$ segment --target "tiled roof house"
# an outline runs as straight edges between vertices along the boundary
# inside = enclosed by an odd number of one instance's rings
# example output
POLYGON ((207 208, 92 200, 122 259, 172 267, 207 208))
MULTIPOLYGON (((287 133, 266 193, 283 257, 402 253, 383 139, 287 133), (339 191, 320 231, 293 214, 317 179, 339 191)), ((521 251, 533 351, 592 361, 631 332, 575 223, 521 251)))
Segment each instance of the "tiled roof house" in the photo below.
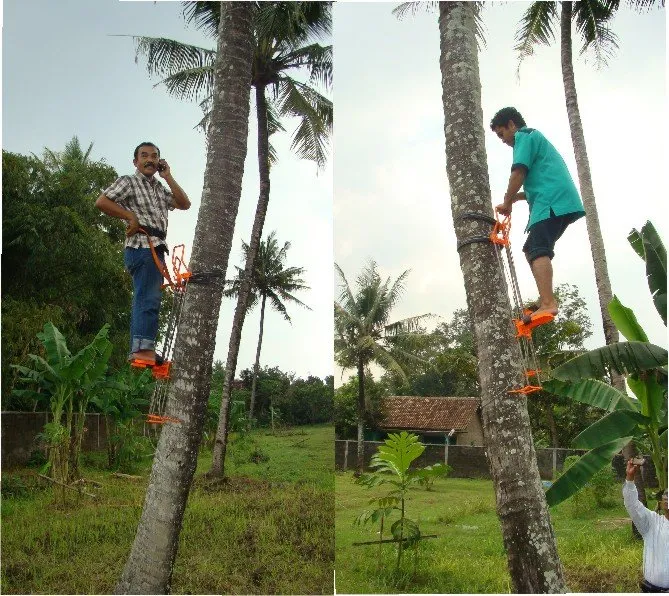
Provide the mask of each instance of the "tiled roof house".
POLYGON ((381 399, 381 410, 383 414, 380 427, 384 432, 410 431, 421 436, 422 442, 444 443, 449 433, 454 432, 448 442, 452 445, 483 445, 483 432, 479 409, 479 398, 471 397, 434 397, 392 396, 381 399))

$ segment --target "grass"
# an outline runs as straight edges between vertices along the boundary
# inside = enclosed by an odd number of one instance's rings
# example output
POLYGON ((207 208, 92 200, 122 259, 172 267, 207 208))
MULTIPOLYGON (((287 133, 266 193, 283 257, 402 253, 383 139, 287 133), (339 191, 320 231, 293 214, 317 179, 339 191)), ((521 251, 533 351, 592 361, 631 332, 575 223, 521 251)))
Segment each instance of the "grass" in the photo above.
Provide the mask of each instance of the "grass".
MULTIPOLYGON (((310 594, 333 593, 334 530, 333 525, 333 430, 332 426, 300 427, 271 437, 263 428, 231 446, 227 468, 228 482, 214 481, 204 477, 211 460, 210 454, 201 454, 185 514, 172 581, 172 593, 310 594)), ((99 493, 96 500, 74 494, 66 506, 55 505, 52 488, 44 486, 33 470, 23 469, 3 477, 1 589, 3 593, 97 594, 112 593, 127 558, 139 521, 149 473, 149 464, 137 472, 145 477, 138 481, 116 478, 97 467, 83 467, 83 477, 103 483, 100 489, 86 489, 99 493)), ((85 462, 95 461, 96 457, 86 457, 85 462)))
MULTIPOLYGON (((385 493, 383 488, 369 490, 354 484, 352 473, 336 472, 335 477, 336 567, 336 588, 339 593, 510 593, 512 589, 499 522, 496 514, 492 482, 487 480, 451 479, 437 480, 431 492, 419 487, 413 491, 407 504, 407 516, 418 522, 423 534, 437 534, 438 538, 421 541, 417 561, 409 551, 399 574, 394 573, 395 545, 371 546, 352 546, 352 542, 378 540, 378 525, 355 526, 351 523, 368 505, 370 498, 385 493)), ((641 575, 643 543, 632 538, 629 519, 622 503, 621 486, 616 485, 611 491, 618 491, 620 504, 608 509, 591 508, 582 498, 578 510, 569 501, 551 510, 551 517, 557 538, 559 554, 565 570, 569 592, 636 592, 641 575)), ((387 528, 384 537, 389 538, 387 528)))

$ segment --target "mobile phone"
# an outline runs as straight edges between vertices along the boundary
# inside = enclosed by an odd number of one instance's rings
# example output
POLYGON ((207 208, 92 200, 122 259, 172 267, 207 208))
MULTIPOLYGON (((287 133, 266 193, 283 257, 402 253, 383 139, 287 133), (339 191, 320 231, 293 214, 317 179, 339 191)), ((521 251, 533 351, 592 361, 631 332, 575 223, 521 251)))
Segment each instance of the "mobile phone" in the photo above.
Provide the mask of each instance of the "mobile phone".
POLYGON ((164 163, 163 164, 161 159, 160 161, 159 159, 157 168, 159 172, 162 172, 166 167, 164 163))
POLYGON ((632 458, 632 463, 635 465, 642 465, 645 463, 645 459, 642 457, 636 457, 632 458))

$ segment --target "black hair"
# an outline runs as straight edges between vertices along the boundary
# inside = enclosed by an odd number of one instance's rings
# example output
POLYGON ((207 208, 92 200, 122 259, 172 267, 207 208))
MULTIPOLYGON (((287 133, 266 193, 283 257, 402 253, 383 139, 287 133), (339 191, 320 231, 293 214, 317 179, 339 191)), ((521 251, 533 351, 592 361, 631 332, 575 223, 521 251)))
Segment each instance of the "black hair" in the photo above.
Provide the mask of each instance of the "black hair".
POLYGON ((520 113, 513 107, 506 107, 498 111, 493 118, 490 124, 492 130, 494 131, 496 127, 501 126, 506 127, 510 121, 513 121, 517 128, 521 128, 526 126, 525 121, 520 113))
POLYGON ((145 146, 149 146, 153 147, 157 150, 159 157, 160 155, 160 151, 158 147, 158 146, 151 142, 146 141, 148 142, 142 142, 135 148, 134 153, 134 159, 137 159, 138 155, 138 151, 140 147, 145 146))

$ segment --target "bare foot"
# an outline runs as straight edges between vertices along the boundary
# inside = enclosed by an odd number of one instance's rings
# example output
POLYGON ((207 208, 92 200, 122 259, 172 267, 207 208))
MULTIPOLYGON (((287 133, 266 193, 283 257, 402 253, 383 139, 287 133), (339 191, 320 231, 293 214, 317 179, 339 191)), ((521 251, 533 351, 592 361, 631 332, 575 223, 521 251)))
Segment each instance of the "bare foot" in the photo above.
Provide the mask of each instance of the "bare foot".
POLYGON ((523 322, 527 325, 533 320, 544 315, 549 315, 556 316, 558 312, 557 304, 553 305, 545 306, 540 306, 528 314, 524 314, 522 318, 523 322))

